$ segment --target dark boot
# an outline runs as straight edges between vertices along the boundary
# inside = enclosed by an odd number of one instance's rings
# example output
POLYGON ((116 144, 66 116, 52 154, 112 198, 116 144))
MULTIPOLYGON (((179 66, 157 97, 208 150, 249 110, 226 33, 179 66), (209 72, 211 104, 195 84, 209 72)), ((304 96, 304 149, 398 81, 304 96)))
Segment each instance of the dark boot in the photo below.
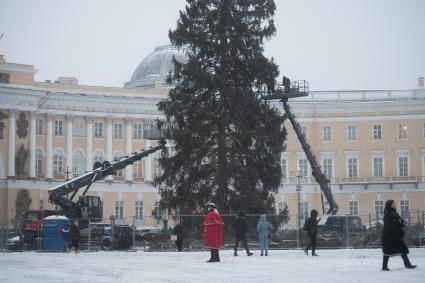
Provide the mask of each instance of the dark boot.
POLYGON ((389 257, 389 256, 384 255, 383 258, 382 271, 389 271, 388 265, 389 257))
POLYGON ((214 262, 215 256, 214 250, 212 249, 210 250, 211 254, 210 259, 206 262, 214 262))
POLYGON ((237 249, 236 247, 234 250, 234 256, 238 256, 237 249))
POLYGON ((402 256, 401 256, 403 260, 405 267, 409 269, 414 269, 418 266, 415 265, 412 265, 410 262, 408 257, 407 254, 402 254, 402 256))
POLYGON ((217 249, 213 250, 215 251, 215 257, 214 261, 216 262, 220 262, 219 254, 219 250, 217 249))
POLYGON ((246 239, 244 241, 245 248, 247 255, 247 256, 251 256, 254 254, 250 252, 249 249, 246 239))

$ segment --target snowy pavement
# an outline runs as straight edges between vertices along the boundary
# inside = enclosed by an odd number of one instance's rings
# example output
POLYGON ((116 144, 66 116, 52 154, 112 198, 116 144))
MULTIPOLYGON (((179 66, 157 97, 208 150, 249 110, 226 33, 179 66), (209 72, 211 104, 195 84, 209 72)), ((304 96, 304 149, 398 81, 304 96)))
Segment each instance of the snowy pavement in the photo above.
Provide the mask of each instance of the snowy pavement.
POLYGON ((209 258, 209 252, 145 252, 141 251, 133 252, 116 251, 110 252, 51 253, 33 252, 0 253, 0 282, 20 283, 41 282, 45 283, 56 282, 116 282, 192 283, 199 282, 205 283, 262 282, 316 282, 321 283, 354 282, 358 283, 375 282, 410 282, 425 282, 425 248, 415 249, 411 248, 409 257, 412 263, 418 265, 418 269, 410 270, 404 268, 401 257, 391 258, 389 264, 390 272, 381 272, 382 254, 380 249, 370 249, 318 250, 319 257, 305 256, 303 252, 298 250, 271 250, 268 257, 261 257, 258 250, 254 250, 254 256, 248 257, 241 250, 238 257, 233 257, 233 251, 229 250, 220 251, 221 263, 205 263, 209 258))

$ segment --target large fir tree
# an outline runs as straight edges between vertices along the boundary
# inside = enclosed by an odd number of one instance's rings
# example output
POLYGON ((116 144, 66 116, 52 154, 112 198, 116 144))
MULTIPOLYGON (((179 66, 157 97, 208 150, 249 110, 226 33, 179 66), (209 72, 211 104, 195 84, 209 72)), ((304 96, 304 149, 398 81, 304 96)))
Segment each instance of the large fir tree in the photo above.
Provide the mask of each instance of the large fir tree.
POLYGON ((160 160, 165 173, 156 180, 156 184, 169 189, 162 190, 162 207, 171 208, 179 207, 182 213, 193 213, 209 201, 215 202, 223 213, 233 212, 240 210, 252 213, 274 213, 274 200, 271 192, 276 192, 281 180, 280 157, 286 136, 283 120, 276 109, 272 108, 261 99, 261 91, 272 92, 278 72, 277 65, 263 55, 263 42, 275 33, 275 26, 272 18, 275 10, 274 0, 187 0, 185 12, 181 11, 176 30, 168 32, 172 44, 185 50, 189 58, 187 64, 181 64, 175 61, 175 71, 171 78, 178 83, 170 92, 168 99, 159 103, 159 109, 163 111, 168 121, 173 121, 175 126, 173 136, 174 154, 160 160))

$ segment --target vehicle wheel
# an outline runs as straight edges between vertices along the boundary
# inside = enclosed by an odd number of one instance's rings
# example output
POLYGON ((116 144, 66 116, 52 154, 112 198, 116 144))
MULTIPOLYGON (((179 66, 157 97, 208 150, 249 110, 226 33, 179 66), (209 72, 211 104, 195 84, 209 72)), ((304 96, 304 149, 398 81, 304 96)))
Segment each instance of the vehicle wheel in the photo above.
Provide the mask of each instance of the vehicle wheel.
POLYGON ((31 250, 42 250, 42 246, 43 240, 42 238, 36 238, 33 242, 30 247, 31 250))
POLYGON ((108 236, 104 236, 106 237, 103 237, 100 243, 100 248, 103 250, 111 250, 112 248, 112 239, 108 236))

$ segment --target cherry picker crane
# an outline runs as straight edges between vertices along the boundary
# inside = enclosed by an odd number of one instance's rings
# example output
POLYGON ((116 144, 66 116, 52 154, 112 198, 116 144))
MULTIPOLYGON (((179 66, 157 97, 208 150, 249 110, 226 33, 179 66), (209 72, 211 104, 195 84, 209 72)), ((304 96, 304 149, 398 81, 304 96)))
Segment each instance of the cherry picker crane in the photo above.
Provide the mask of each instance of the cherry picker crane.
POLYGON ((102 162, 95 162, 93 170, 87 173, 48 190, 49 198, 49 202, 50 202, 61 207, 64 213, 67 217, 72 219, 79 218, 86 218, 92 221, 99 221, 103 218, 100 197, 96 196, 86 196, 86 194, 92 184, 97 181, 101 180, 110 175, 114 174, 119 170, 123 169, 127 166, 159 150, 165 149, 165 141, 161 140, 158 146, 149 149, 136 152, 129 156, 126 156, 112 163, 107 161, 102 162), (72 201, 79 190, 86 186, 85 190, 76 202, 72 201), (66 197, 69 193, 73 193, 70 198, 66 197))
POLYGON ((287 77, 283 77, 283 85, 284 89, 279 88, 271 95, 263 97, 266 100, 279 100, 283 105, 286 114, 289 119, 308 160, 312 170, 312 174, 319 185, 329 205, 325 215, 335 215, 338 210, 338 206, 331 192, 330 181, 322 171, 320 166, 305 136, 302 131, 302 128, 298 122, 291 108, 288 103, 288 99, 291 98, 304 97, 309 95, 309 87, 308 82, 304 80, 291 82, 287 77))
MULTIPOLYGON (((114 174, 119 170, 121 170, 128 166, 157 151, 166 149, 165 140, 169 134, 169 129, 164 128, 159 129, 152 126, 151 128, 147 127, 144 131, 144 138, 151 140, 158 140, 159 144, 154 147, 130 154, 114 161, 95 162, 94 169, 84 174, 59 185, 48 190, 49 198, 49 202, 60 207, 61 211, 43 210, 30 210, 26 211, 21 215, 24 222, 22 234, 25 245, 36 248, 40 247, 42 231, 43 218, 52 214, 63 215, 73 220, 78 218, 80 229, 87 229, 89 222, 100 222, 103 218, 103 212, 102 203, 99 196, 90 196, 86 194, 92 184, 114 174), (85 188, 77 200, 74 199, 80 189, 85 188)), ((107 237, 103 237, 107 240, 107 237)))

